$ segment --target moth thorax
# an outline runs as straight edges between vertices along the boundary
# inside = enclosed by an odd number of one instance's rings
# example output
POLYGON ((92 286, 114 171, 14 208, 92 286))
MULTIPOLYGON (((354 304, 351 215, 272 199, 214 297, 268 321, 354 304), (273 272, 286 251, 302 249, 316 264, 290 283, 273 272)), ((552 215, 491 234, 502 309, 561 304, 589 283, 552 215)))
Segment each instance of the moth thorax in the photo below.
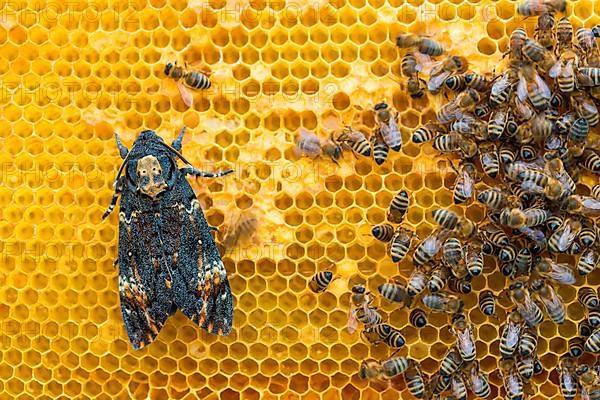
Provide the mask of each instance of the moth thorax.
POLYGON ((137 163, 136 169, 138 180, 138 191, 153 198, 167 189, 167 185, 163 176, 162 175, 162 169, 158 160, 155 156, 149 155, 140 159, 137 163))

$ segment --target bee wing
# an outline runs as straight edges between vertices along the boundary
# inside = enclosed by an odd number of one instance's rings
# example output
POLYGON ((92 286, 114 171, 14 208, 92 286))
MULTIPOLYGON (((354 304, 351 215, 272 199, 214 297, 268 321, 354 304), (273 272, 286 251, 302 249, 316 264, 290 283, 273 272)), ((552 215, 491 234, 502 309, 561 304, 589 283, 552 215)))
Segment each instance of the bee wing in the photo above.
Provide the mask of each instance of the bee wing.
POLYGON ((519 80, 517 87, 517 95, 518 99, 522 102, 524 102, 528 96, 527 89, 527 83, 525 79, 521 74, 519 80))
POLYGON ((544 232, 538 229, 534 229, 529 227, 523 227, 519 230, 527 236, 527 237, 536 242, 542 242, 545 240, 545 236, 544 232))
POLYGON ((550 99, 552 95, 550 89, 543 79, 541 78, 539 74, 535 74, 535 82, 537 86, 544 98, 549 99, 550 99))
POLYGON ((600 201, 596 199, 590 197, 588 198, 583 198, 581 202, 584 208, 591 210, 600 210, 600 201))
POLYGON ((352 306, 352 300, 350 300, 349 308, 349 312, 348 323, 347 329, 350 334, 354 333, 358 327, 358 321, 356 317, 356 311, 352 306))
POLYGON ((566 65, 565 68, 562 69, 562 73, 561 76, 564 77, 568 77, 573 76, 574 73, 573 60, 569 60, 566 65))
POLYGON ((193 97, 189 90, 185 87, 184 83, 180 80, 178 81, 177 82, 177 87, 178 89, 183 102, 186 106, 191 107, 193 106, 193 97))
POLYGON ((528 192, 536 193, 540 194, 544 192, 544 187, 537 185, 534 181, 530 180, 526 181, 523 181, 521 184, 522 189, 528 192))
POLYGON ((417 62, 416 70, 424 74, 429 75, 433 69, 442 64, 442 62, 438 61, 433 61, 430 56, 417 52, 414 53, 414 55, 417 62))
POLYGON ((507 89, 510 85, 510 81, 508 76, 506 75, 505 75, 500 78, 493 84, 491 89, 491 93, 495 95, 502 92, 507 89))
POLYGON ((431 91, 435 91, 439 90, 442 85, 443 85, 445 81, 451 74, 450 72, 446 71, 445 71, 436 75, 432 75, 428 83, 428 89, 431 91))
POLYGON ((594 103, 587 101, 586 101, 581 104, 581 106, 589 113, 598 113, 598 110, 594 103))
POLYGON ((473 193, 473 189, 474 185, 473 184, 473 180, 469 174, 465 171, 463 173, 463 189, 464 193, 467 197, 471 197, 473 193))
POLYGON ((563 252, 567 250, 571 245, 576 236, 576 232, 572 232, 570 224, 566 224, 566 225, 563 232, 559 233, 558 248, 561 252, 563 252))
POLYGON ((562 69, 562 61, 560 60, 552 66, 548 73, 551 78, 557 78, 559 75, 562 69))

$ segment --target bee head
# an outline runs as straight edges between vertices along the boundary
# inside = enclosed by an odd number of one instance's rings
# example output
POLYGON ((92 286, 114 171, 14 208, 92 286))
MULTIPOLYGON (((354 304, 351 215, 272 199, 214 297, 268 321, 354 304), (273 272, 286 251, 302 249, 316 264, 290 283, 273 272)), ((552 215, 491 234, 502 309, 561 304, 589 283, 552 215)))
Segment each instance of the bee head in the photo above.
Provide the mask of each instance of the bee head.
POLYGON ((386 103, 379 103, 374 106, 374 110, 377 111, 381 110, 386 109, 389 107, 386 103))
POLYGON ((173 63, 170 63, 170 62, 166 64, 164 71, 165 75, 169 76, 170 72, 171 71, 173 67, 173 63))

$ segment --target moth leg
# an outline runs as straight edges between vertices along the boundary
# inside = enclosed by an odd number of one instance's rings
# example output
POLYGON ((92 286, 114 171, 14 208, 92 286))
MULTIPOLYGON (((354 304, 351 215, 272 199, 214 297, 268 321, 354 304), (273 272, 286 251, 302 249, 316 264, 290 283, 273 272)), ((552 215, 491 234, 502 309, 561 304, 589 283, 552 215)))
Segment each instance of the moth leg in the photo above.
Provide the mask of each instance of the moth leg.
POLYGON ((118 200, 120 193, 121 195, 122 189, 122 182, 120 178, 116 186, 115 193, 114 193, 109 206, 105 212, 102 216, 102 219, 105 219, 114 209, 118 200))
POLYGON ((210 225, 208 226, 209 230, 214 231, 218 233, 219 233, 219 229, 217 227, 211 226, 210 225))
POLYGON ((216 173, 197 170, 196 168, 191 167, 187 167, 180 170, 184 175, 189 174, 198 177, 202 177, 215 178, 227 175, 234 172, 234 170, 232 169, 224 171, 216 172, 216 173))

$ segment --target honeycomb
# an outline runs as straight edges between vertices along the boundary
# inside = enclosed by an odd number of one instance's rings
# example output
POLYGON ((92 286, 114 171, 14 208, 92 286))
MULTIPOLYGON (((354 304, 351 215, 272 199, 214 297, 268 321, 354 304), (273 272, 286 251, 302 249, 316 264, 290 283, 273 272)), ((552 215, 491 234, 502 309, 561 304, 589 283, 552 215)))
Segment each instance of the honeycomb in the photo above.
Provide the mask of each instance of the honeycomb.
MULTIPOLYGON (((514 27, 524 25, 530 34, 536 21, 516 16, 515 2, 379 0, 268 2, 131 0, 87 2, 3 2, 0 29, 0 70, 2 86, 0 220, 2 259, 0 266, 0 399, 318 399, 390 399, 411 398, 404 386, 359 380, 357 373, 361 360, 386 357, 385 346, 368 346, 346 330, 350 286, 364 282, 372 291, 395 274, 407 279, 412 267, 406 262, 394 266, 382 245, 368 235, 372 225, 383 222, 390 199, 403 187, 412 193, 413 203, 406 220, 422 237, 433 229, 430 210, 450 206, 453 172, 440 168, 431 145, 420 146, 410 142, 410 130, 434 117, 440 98, 410 99, 398 82, 400 59, 393 39, 400 32, 433 33, 451 51, 469 57, 475 70, 488 71, 499 61, 514 27), (180 313, 170 318, 153 344, 137 352, 130 347, 122 322, 117 287, 117 215, 101 222, 101 216, 111 198, 119 160, 112 133, 117 131, 128 146, 143 128, 155 129, 167 140, 172 139, 184 124, 190 129, 182 153, 200 169, 236 168, 234 177, 193 182, 210 224, 226 231, 238 216, 251 212, 259 221, 256 233, 231 248, 222 248, 236 302, 233 334, 221 338, 205 334, 180 313), (291 150, 296 132, 302 127, 325 136, 359 116, 368 129, 376 125, 368 109, 385 98, 398 110, 405 146, 379 168, 371 160, 345 155, 339 166, 325 160, 297 159, 291 150), (174 60, 211 71, 212 89, 195 95, 193 108, 185 107, 174 82, 164 77, 163 64, 174 60), (326 292, 315 296, 306 286, 316 271, 335 266, 337 278, 326 292)), ((573 287, 560 287, 560 294, 568 304, 569 320, 560 326, 544 320, 540 328, 539 356, 546 371, 533 379, 533 399, 558 397, 557 374, 552 371, 585 314, 573 287)), ((448 331, 446 316, 430 315, 429 326, 419 330, 408 325, 408 312, 382 303, 381 311, 403 330, 408 343, 401 353, 421 362, 424 372, 431 375, 454 338, 448 331)), ((498 272, 473 280, 473 293, 465 298, 465 310, 476 327, 477 349, 483 371, 490 373, 493 398, 501 393, 501 379, 494 372, 498 355, 498 323, 478 311, 476 294, 484 288, 501 291, 506 279, 498 272)), ((568 4, 574 25, 591 27, 600 22, 600 2, 582 0, 568 4)), ((464 213, 476 222, 484 219, 483 205, 473 203, 464 213)), ((599 273, 586 276, 589 286, 600 284, 599 273)))

